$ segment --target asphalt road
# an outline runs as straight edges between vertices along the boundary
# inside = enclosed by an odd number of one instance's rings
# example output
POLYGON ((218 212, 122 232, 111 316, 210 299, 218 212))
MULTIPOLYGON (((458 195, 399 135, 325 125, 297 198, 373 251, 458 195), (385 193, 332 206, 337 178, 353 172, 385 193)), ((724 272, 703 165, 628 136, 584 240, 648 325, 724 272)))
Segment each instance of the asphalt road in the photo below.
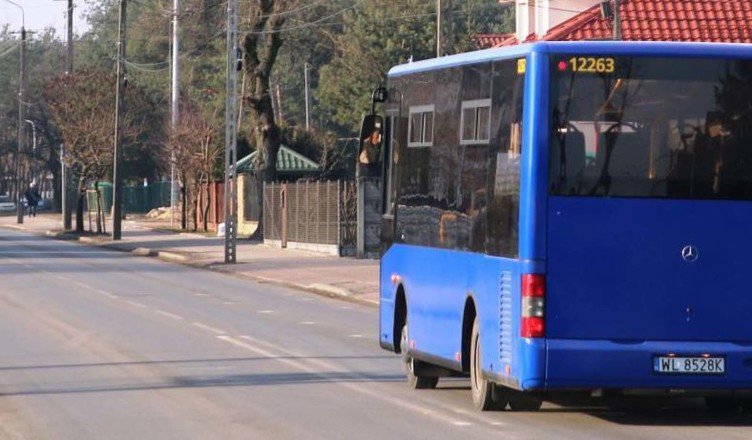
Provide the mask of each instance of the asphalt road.
POLYGON ((207 271, 8 231, 0 231, 0 438, 87 439, 267 439, 435 439, 514 438, 599 439, 609 438, 716 439, 752 438, 752 416, 711 414, 697 400, 680 400, 667 407, 652 406, 643 411, 613 409, 594 400, 548 403, 537 413, 492 412, 483 414, 472 411, 467 380, 445 380, 437 390, 415 391, 406 388, 398 358, 378 348, 376 309, 207 271))

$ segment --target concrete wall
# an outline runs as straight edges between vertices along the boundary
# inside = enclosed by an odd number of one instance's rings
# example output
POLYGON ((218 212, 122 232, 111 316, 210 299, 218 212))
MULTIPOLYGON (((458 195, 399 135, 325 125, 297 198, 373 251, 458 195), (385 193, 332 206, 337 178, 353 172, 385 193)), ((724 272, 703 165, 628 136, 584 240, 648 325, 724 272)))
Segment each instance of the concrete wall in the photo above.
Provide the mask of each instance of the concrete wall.
MULTIPOLYGON (((600 3, 601 0, 516 0, 516 35, 519 41, 523 41, 532 33, 542 36, 546 34, 550 29, 595 5, 600 3)), ((507 2, 502 0, 501 3, 507 2)))

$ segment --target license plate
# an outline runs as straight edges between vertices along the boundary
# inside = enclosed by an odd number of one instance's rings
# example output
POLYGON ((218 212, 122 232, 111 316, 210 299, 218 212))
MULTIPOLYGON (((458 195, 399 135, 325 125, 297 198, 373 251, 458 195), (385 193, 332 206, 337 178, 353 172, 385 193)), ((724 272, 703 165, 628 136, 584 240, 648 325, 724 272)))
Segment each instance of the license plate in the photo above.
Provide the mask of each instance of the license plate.
POLYGON ((694 374, 717 375, 725 374, 725 358, 721 357, 654 357, 654 372, 665 374, 694 374))

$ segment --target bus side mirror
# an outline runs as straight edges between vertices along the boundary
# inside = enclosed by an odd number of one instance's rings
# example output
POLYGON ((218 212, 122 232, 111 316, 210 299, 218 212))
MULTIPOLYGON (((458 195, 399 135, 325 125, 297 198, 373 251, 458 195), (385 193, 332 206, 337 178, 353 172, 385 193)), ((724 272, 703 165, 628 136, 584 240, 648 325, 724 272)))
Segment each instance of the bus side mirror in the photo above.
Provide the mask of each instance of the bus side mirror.
MULTIPOLYGON (((361 127, 360 140, 360 148, 358 156, 358 165, 363 166, 374 167, 380 160, 380 155, 383 142, 382 138, 383 134, 384 121, 382 117, 377 115, 372 114, 364 117, 361 127)), ((373 174, 376 170, 372 170, 369 174, 373 174)))
POLYGON ((362 144, 369 139, 373 145, 381 146, 382 140, 384 122, 382 116, 372 114, 364 117, 361 125, 360 140, 362 144))

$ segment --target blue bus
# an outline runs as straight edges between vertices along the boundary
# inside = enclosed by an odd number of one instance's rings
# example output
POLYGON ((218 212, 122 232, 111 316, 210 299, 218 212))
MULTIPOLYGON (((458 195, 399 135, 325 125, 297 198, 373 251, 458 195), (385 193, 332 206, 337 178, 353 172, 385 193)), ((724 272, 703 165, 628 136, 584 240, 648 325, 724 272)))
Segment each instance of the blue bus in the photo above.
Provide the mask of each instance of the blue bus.
POLYGON ((637 393, 704 397, 710 410, 749 409, 752 387, 752 290, 747 272, 752 269, 752 49, 749 45, 591 41, 587 42, 544 42, 476 52, 396 66, 388 74, 388 87, 379 92, 385 113, 370 117, 383 124, 384 251, 380 271, 380 346, 402 356, 409 384, 415 388, 435 388, 440 377, 470 376, 472 402, 477 409, 537 410, 548 394, 569 391, 615 394, 637 393))

